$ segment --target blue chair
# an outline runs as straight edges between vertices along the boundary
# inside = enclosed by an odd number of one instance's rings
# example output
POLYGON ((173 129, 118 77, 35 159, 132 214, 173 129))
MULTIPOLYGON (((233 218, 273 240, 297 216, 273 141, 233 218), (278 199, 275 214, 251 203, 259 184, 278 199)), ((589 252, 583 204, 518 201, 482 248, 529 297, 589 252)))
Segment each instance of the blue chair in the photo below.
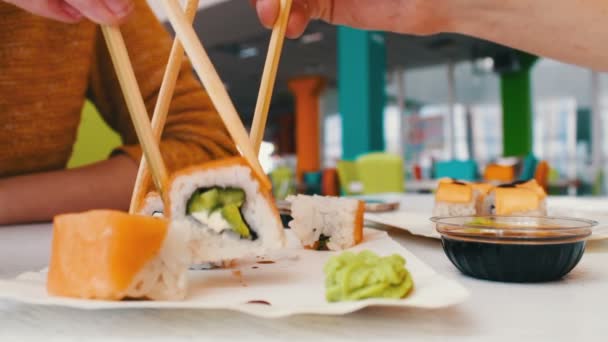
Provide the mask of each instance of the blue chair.
POLYGON ((535 173, 539 162, 532 154, 530 154, 523 159, 521 171, 519 176, 519 180, 526 181, 533 179, 535 177, 535 173))
POLYGON ((444 161, 436 162, 435 165, 434 175, 436 179, 443 178, 452 178, 460 180, 469 181, 476 181, 478 178, 478 170, 477 163, 472 160, 461 161, 457 160, 451 160, 449 161, 444 161))
POLYGON ((305 188, 305 194, 310 195, 322 195, 322 172, 304 172, 303 175, 303 181, 305 188))

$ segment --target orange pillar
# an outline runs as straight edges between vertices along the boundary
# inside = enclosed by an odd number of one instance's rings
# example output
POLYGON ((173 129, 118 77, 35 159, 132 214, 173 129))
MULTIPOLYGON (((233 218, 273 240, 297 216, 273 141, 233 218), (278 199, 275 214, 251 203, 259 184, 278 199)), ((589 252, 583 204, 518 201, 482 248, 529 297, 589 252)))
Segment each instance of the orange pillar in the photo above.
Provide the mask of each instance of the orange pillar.
POLYGON ((288 82, 288 86, 295 98, 295 118, 297 170, 296 171, 297 179, 301 181, 303 172, 315 171, 319 171, 321 166, 320 157, 320 146, 319 117, 320 105, 319 100, 326 83, 325 77, 319 76, 307 76, 292 79, 288 82))

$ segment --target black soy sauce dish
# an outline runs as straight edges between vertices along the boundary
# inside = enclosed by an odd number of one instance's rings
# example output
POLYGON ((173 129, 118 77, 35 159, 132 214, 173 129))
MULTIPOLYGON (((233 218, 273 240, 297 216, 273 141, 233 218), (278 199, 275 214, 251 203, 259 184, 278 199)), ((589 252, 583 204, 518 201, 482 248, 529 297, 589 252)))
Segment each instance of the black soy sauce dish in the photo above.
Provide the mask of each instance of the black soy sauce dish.
POLYGON ((552 281, 560 279, 576 267, 584 252, 587 238, 592 234, 592 228, 598 224, 594 221, 575 218, 547 217, 467 216, 465 217, 435 217, 431 219, 436 225, 436 229, 441 235, 443 249, 450 260, 462 273, 476 278, 495 281, 527 283, 552 281))

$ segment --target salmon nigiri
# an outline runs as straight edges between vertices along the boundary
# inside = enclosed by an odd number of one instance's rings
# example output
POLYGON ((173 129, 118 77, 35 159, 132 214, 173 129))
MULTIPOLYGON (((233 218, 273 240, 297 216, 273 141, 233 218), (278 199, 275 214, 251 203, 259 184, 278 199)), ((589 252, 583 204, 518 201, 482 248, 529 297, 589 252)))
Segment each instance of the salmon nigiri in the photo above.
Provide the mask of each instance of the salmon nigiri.
POLYGON ((188 236, 176 231, 170 231, 168 221, 163 219, 129 214, 107 210, 96 210, 83 213, 59 215, 54 220, 52 249, 47 282, 47 290, 49 294, 57 296, 107 300, 120 300, 126 298, 141 298, 157 300, 184 299, 187 288, 187 271, 189 264, 187 249, 188 236))

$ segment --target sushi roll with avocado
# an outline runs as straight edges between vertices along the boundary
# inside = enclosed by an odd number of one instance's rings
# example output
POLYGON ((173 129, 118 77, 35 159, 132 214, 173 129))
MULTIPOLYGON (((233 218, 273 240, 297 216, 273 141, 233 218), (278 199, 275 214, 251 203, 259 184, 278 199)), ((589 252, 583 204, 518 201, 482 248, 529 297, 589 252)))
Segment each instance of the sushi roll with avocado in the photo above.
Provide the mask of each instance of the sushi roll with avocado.
POLYGON ((291 203, 291 215, 293 219, 288 225, 298 238, 304 247, 317 250, 329 250, 336 251, 350 248, 361 242, 363 238, 363 225, 365 206, 363 201, 345 198, 317 196, 298 195, 288 197, 287 201, 291 203))
POLYGON ((474 188, 471 184, 452 180, 449 181, 443 180, 439 184, 435 194, 435 204, 433 212, 433 216, 438 217, 461 216, 476 215, 479 206, 478 201, 480 197, 480 192, 474 188))
POLYGON ((192 234, 190 246, 195 264, 220 262, 243 257, 263 254, 270 250, 282 248, 285 242, 284 232, 279 215, 270 192, 254 174, 250 166, 243 158, 237 157, 211 162, 183 170, 174 175, 169 186, 169 205, 167 213, 171 219, 172 224, 187 228, 192 234))
POLYGON ((536 187, 531 183, 515 183, 500 186, 491 191, 484 201, 481 214, 485 215, 528 216, 547 216, 546 201, 546 195, 543 190, 536 187))

